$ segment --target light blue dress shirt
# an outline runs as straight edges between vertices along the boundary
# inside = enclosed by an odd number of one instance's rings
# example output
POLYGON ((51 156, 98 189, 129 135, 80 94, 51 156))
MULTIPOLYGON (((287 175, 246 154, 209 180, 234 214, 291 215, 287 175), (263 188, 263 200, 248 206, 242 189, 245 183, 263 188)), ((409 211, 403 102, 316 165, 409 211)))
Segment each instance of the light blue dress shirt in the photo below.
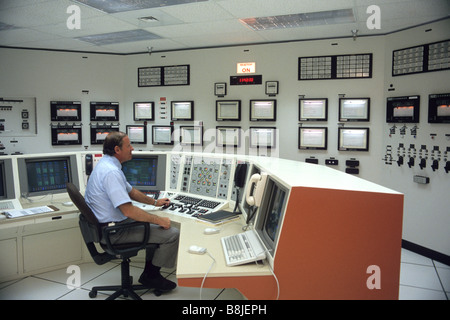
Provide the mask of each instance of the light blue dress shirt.
POLYGON ((87 204, 91 209, 100 223, 115 222, 119 222, 126 219, 118 207, 123 204, 131 201, 129 194, 133 187, 127 182, 124 174, 121 169, 121 164, 119 160, 113 156, 103 155, 102 159, 97 164, 91 174, 88 181, 85 193, 85 199, 87 204))

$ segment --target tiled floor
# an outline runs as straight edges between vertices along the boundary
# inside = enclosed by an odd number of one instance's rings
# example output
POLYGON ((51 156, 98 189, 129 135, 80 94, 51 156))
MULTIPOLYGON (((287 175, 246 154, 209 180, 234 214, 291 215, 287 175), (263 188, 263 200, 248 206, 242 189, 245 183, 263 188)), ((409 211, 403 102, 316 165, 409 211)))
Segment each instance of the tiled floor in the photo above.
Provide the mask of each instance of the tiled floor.
MULTIPOLYGON (((120 277, 120 265, 115 263, 108 263, 102 266, 91 263, 86 263, 79 266, 81 273, 81 288, 69 290, 66 283, 69 276, 66 272, 66 268, 36 275, 13 281, 0 283, 0 300, 11 299, 31 300, 36 299, 53 300, 57 299, 66 300, 90 299, 88 295, 90 288, 97 285, 117 284, 120 277)), ((450 296, 450 267, 402 248, 400 287, 399 300, 448 300, 450 296)), ((159 297, 155 296, 151 291, 143 290, 137 293, 145 300, 195 300, 200 299, 209 300, 237 300, 246 299, 235 289, 203 289, 201 293, 198 288, 177 287, 176 289, 159 297)), ((138 279, 143 267, 143 263, 132 263, 130 270, 134 279, 138 279)), ((162 274, 172 281, 176 281, 175 270, 163 270, 162 274)), ((96 299, 103 300, 108 296, 99 292, 96 299)))

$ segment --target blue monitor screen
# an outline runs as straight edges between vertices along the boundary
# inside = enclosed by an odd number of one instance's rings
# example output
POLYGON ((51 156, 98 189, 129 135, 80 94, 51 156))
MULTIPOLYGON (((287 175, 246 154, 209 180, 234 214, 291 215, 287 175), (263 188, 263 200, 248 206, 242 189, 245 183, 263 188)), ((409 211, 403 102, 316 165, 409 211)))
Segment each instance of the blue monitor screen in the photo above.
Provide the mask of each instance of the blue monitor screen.
POLYGON ((136 157, 131 160, 126 162, 122 164, 122 170, 124 173, 128 182, 134 187, 143 187, 156 186, 157 178, 157 169, 158 157, 136 157))
POLYGON ((68 159, 53 159, 50 160, 27 161, 26 166, 28 181, 28 192, 35 192, 65 189, 66 187, 66 183, 70 181, 68 159))

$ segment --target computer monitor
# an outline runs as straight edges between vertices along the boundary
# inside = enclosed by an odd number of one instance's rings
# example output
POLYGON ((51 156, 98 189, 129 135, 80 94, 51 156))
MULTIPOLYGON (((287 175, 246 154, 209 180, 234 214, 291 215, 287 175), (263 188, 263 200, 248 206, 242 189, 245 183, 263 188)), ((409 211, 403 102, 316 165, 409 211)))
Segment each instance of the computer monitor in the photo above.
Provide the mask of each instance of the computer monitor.
POLYGON ((249 127, 249 148, 276 148, 276 127, 249 127))
POLYGON ((135 102, 133 103, 134 115, 134 120, 137 121, 143 121, 147 120, 151 121, 154 120, 154 112, 155 114, 154 106, 154 102, 135 102))
POLYGON ((362 121, 370 121, 370 98, 339 98, 339 121, 343 122, 362 121))
POLYGON ((21 195, 26 197, 62 193, 66 193, 66 183, 69 182, 73 183, 78 189, 79 187, 77 160, 76 155, 56 155, 54 156, 23 158, 18 158, 17 161, 19 173, 19 179, 21 195))
POLYGON ((386 123, 418 123, 420 114, 420 96, 416 95, 414 96, 391 97, 387 98, 386 113, 386 123))
POLYGON ((172 101, 171 104, 171 120, 175 121, 179 121, 194 120, 194 101, 172 101))
POLYGON ((353 128, 340 127, 338 130, 338 151, 369 151, 369 128, 353 128))
POLYGON ((131 143, 136 144, 146 144, 147 142, 147 126, 145 125, 127 125, 126 128, 126 132, 129 138, 131 143))
POLYGON ((327 150, 327 127, 299 127, 299 131, 298 146, 299 149, 308 150, 327 150))
POLYGON ((102 102, 90 101, 90 121, 119 121, 119 102, 102 102))
POLYGON ((316 98, 312 99, 300 98, 299 101, 299 121, 327 121, 328 107, 328 98, 316 98))
POLYGON ((289 189, 276 180, 273 176, 269 175, 268 178, 265 192, 255 223, 255 230, 264 244, 268 252, 266 252, 267 256, 273 263, 273 259, 275 256, 278 243, 280 236, 289 195, 289 189))
POLYGON ((0 200, 13 199, 15 198, 14 182, 12 166, 12 160, 10 159, 2 159, 4 160, 0 160, 0 200))
POLYGON ((152 127, 152 144, 155 145, 172 145, 174 144, 173 135, 174 127, 169 125, 166 126, 162 125, 155 125, 153 126, 152 127))
POLYGON ((250 100, 250 121, 276 121, 276 100, 250 100))
POLYGON ((81 121, 81 101, 50 101, 51 113, 51 121, 81 121))
POLYGON ((450 92, 445 94, 433 94, 429 95, 428 100, 428 123, 450 123, 450 92))
POLYGON ((122 163, 122 169, 128 182, 135 188, 144 192, 165 190, 166 159, 166 155, 151 155, 133 154, 133 158, 126 162, 122 163))

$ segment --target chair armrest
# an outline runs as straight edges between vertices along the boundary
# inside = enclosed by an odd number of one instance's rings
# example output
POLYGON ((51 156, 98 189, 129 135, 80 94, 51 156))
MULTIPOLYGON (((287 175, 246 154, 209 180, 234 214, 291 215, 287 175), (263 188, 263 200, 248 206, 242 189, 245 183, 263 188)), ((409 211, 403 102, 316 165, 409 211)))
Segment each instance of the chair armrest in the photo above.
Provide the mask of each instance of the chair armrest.
POLYGON ((116 255, 122 255, 138 251, 145 248, 148 244, 148 241, 150 233, 150 228, 149 223, 145 222, 135 222, 118 225, 104 227, 102 231, 108 251, 116 255), (119 230, 123 230, 133 228, 137 228, 135 227, 140 227, 144 228, 144 232, 142 240, 139 242, 125 244, 121 243, 119 244, 112 244, 111 241, 110 236, 119 230))

